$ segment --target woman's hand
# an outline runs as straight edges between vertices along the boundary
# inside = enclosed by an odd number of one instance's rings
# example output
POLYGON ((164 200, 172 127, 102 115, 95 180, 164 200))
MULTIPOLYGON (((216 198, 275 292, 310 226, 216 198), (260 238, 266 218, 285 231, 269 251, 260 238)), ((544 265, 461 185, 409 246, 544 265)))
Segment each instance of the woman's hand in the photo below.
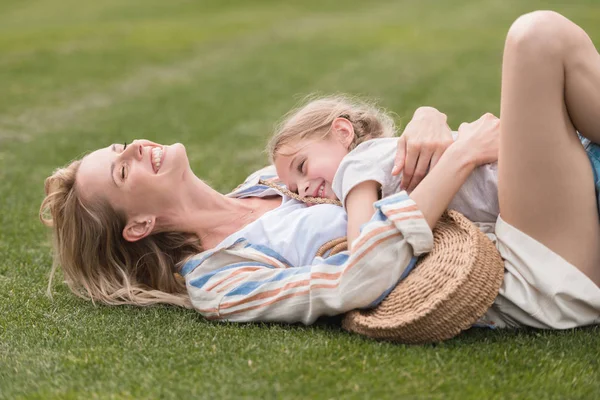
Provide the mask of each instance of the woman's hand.
POLYGON ((394 163, 392 175, 397 175, 402 172, 401 189, 410 192, 420 183, 430 169, 436 165, 442 155, 453 142, 452 133, 447 123, 446 115, 431 107, 421 107, 415 111, 413 117, 398 140, 398 148, 394 163))
POLYGON ((491 163, 498 161, 500 129, 500 119, 489 113, 486 113, 476 121, 469 123, 462 123, 459 128, 457 140, 455 146, 462 146, 469 155, 475 166, 491 163))

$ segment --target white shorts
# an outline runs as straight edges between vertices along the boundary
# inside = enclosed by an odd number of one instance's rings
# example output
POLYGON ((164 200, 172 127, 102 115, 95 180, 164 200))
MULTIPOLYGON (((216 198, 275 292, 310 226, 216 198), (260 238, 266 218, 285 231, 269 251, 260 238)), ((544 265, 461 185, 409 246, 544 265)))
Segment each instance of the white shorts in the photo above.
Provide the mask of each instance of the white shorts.
POLYGON ((480 322, 498 327, 513 327, 526 326, 544 329, 566 329, 600 323, 600 288, 578 269, 548 248, 498 217, 495 228, 496 246, 505 262, 505 275, 498 297, 480 322))

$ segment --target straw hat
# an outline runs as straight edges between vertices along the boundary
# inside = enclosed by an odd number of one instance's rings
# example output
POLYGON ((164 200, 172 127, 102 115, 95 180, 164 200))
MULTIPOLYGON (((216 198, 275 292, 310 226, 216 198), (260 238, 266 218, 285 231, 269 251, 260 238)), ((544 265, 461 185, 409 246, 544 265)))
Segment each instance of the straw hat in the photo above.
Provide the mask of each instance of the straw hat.
POLYGON ((497 295, 503 279, 504 271, 504 263, 492 241, 472 223, 458 212, 448 211, 441 218, 434 230, 434 246, 432 251, 420 259, 415 268, 378 306, 370 310, 354 310, 345 315, 342 325, 346 330, 374 338, 406 343, 424 343, 441 341, 454 337, 462 331, 471 327, 490 307, 497 295))

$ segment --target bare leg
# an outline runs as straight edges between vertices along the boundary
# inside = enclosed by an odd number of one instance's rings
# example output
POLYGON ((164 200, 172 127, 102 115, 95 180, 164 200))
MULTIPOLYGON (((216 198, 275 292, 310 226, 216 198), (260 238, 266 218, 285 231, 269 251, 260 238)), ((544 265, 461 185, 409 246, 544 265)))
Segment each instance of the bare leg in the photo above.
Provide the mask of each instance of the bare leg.
POLYGON ((555 12, 539 11, 520 17, 511 27, 506 41, 502 73, 501 130, 499 164, 499 197, 501 213, 504 220, 545 245, 578 268, 600 286, 600 227, 591 164, 577 136, 575 126, 592 141, 600 143, 600 56, 583 30, 555 12))

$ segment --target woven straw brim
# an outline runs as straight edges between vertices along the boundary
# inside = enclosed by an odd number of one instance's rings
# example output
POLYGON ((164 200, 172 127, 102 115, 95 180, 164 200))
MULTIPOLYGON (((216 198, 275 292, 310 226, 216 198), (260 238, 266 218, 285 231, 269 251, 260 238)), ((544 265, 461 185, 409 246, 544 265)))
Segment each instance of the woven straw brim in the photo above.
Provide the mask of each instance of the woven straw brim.
POLYGON ((436 342, 450 339, 471 326, 489 309, 497 295, 504 276, 504 262, 492 241, 467 219, 457 212, 449 211, 443 215, 434 230, 434 246, 432 251, 420 259, 415 268, 378 306, 370 310, 354 310, 345 315, 342 325, 347 330, 373 338, 413 344, 436 342))

